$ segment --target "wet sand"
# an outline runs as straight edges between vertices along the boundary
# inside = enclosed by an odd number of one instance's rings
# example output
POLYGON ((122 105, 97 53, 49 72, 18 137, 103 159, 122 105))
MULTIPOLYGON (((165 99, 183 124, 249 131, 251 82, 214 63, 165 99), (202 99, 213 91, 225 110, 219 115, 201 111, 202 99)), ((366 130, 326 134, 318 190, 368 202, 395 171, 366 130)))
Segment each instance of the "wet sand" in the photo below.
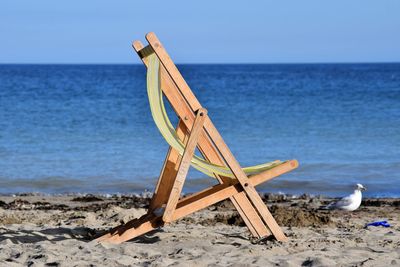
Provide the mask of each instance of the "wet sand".
POLYGON ((265 195, 264 199, 277 221, 281 225, 289 238, 288 242, 283 243, 271 240, 254 243, 241 219, 228 201, 225 201, 166 226, 159 230, 135 240, 116 245, 91 242, 93 238, 106 230, 144 214, 148 205, 149 198, 141 196, 53 196, 30 194, 0 197, 0 266, 180 266, 400 266, 400 199, 365 199, 358 211, 352 212, 320 210, 319 207, 333 200, 328 198, 303 196, 295 198, 283 195, 265 195), (365 227, 365 223, 386 219, 392 227, 365 227))

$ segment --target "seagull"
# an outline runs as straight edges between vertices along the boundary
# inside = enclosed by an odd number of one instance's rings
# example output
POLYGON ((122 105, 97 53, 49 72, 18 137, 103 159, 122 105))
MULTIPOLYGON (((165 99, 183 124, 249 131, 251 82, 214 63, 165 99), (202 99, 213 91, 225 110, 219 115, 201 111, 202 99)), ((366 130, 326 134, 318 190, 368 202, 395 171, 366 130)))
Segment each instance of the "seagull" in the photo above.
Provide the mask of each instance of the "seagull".
POLYGON ((336 209, 348 211, 353 211, 359 208, 360 205, 362 200, 362 191, 365 191, 366 189, 363 185, 358 183, 356 186, 356 188, 352 194, 343 198, 336 202, 331 203, 324 208, 325 209, 336 209))

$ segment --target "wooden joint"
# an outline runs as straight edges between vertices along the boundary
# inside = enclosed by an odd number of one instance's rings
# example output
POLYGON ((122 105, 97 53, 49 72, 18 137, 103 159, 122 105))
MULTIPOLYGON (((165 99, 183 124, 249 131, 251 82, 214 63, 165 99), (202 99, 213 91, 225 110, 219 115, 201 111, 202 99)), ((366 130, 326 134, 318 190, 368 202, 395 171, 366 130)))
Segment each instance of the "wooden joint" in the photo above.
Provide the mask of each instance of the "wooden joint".
POLYGON ((208 111, 206 110, 208 109, 202 108, 201 108, 196 111, 196 115, 201 116, 207 116, 208 111))

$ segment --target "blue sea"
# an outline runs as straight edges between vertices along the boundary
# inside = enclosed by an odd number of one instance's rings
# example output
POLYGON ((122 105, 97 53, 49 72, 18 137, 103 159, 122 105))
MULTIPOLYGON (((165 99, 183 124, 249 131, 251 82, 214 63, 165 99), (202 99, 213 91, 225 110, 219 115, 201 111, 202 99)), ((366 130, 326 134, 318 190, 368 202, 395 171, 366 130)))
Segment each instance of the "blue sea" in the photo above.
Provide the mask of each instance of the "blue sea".
MULTIPOLYGON (((355 183, 362 183, 368 188, 367 197, 400 197, 400 64, 291 64, 237 65, 177 65, 184 76, 242 166, 247 166, 274 160, 298 159, 299 168, 257 188, 262 192, 305 193, 338 196, 351 191, 355 183)), ((20 192, 66 193, 131 193, 152 190, 161 169, 168 147, 152 121, 147 98, 144 65, 0 65, 0 194, 10 194, 20 192)), ((191 171, 183 192, 190 193, 217 182, 196 171, 191 171)))

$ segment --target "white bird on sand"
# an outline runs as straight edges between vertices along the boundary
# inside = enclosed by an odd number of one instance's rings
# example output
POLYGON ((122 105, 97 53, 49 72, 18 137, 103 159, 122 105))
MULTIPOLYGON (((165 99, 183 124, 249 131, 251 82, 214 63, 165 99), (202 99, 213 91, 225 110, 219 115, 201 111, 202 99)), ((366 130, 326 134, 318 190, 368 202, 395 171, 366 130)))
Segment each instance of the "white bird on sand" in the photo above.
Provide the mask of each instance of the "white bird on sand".
POLYGON ((348 211, 353 211, 357 209, 358 209, 361 204, 362 198, 362 191, 366 190, 366 189, 363 185, 358 183, 356 186, 356 188, 352 194, 339 200, 339 201, 331 203, 324 208, 327 209, 338 209, 348 211))

